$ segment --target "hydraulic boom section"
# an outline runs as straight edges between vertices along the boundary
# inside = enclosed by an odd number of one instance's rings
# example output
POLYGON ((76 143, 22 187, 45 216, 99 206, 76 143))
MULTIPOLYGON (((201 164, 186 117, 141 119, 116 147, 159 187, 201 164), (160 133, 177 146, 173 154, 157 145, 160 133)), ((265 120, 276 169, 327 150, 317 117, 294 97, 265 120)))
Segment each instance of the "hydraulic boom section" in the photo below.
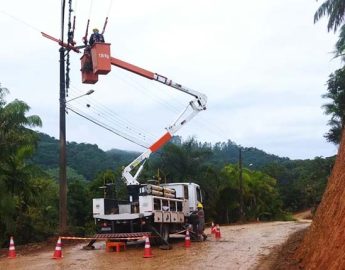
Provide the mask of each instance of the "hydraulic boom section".
POLYGON ((125 181, 127 185, 137 185, 140 183, 136 180, 140 174, 142 170, 146 160, 150 157, 151 153, 155 152, 158 150, 170 140, 174 134, 193 118, 201 111, 206 109, 207 97, 203 94, 191 89, 186 88, 179 84, 175 83, 167 78, 157 74, 155 74, 155 80, 165 84, 195 97, 195 99, 191 100, 186 108, 170 126, 166 128, 167 132, 145 151, 126 167, 125 167, 123 171, 122 176, 125 181), (140 166, 134 176, 131 173, 131 171, 140 165, 140 166), (192 110, 190 113, 190 107, 192 110), (164 80, 161 79, 164 78, 164 80))
POLYGON ((152 79, 171 87, 193 96, 196 98, 191 100, 184 111, 183 111, 173 123, 173 124, 166 128, 167 132, 152 145, 144 152, 126 167, 125 167, 123 171, 122 176, 127 185, 138 185, 139 183, 137 179, 141 172, 146 161, 150 156, 154 152, 158 150, 171 139, 174 134, 201 111, 206 110, 207 96, 199 92, 188 88, 176 83, 161 75, 154 73, 152 79), (131 173, 131 171, 140 165, 134 176, 131 173), (192 110, 190 113, 190 108, 192 110))

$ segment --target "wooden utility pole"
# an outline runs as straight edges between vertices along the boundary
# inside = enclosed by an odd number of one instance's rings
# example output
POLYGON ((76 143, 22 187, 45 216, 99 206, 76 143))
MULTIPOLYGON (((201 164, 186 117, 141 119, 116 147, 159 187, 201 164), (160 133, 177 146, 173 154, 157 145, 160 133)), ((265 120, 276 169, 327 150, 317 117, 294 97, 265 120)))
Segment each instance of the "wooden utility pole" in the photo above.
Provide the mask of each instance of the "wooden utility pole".
MULTIPOLYGON (((66 96, 65 73, 65 49, 62 45, 59 50, 60 56, 60 100, 59 98, 60 106, 60 113, 59 136, 60 153, 59 166, 59 233, 64 234, 67 230, 67 189, 66 166, 66 96)), ((64 38, 64 26, 65 4, 65 0, 62 0, 61 4, 61 40, 63 44, 64 38)))
POLYGON ((240 198, 240 220, 243 221, 244 219, 244 210, 243 193, 243 185, 242 168, 242 151, 240 147, 239 149, 239 180, 240 198))

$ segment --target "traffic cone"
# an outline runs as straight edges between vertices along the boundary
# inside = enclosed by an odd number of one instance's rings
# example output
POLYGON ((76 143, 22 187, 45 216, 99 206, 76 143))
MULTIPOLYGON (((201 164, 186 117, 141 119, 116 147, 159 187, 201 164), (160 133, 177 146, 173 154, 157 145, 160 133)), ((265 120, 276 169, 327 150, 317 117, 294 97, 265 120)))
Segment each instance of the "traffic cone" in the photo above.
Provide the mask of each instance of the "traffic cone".
POLYGON ((62 254, 62 248, 61 237, 59 237, 57 242, 54 254, 52 258, 53 259, 59 259, 63 257, 62 254))
POLYGON ((189 248, 191 245, 190 236, 189 231, 187 228, 185 238, 185 242, 184 246, 187 248, 189 248))
POLYGON ((15 248, 13 237, 11 235, 10 239, 10 243, 8 255, 8 258, 14 258, 16 257, 16 253, 15 248))
POLYGON ((212 222, 211 227, 211 233, 214 234, 215 234, 216 230, 215 232, 216 228, 214 222, 212 222))
POLYGON ((150 244, 149 237, 146 237, 145 241, 145 245, 144 254, 143 258, 149 258, 153 257, 150 244))
POLYGON ((217 240, 221 238, 221 235, 219 223, 218 225, 217 223, 215 233, 215 237, 217 240))

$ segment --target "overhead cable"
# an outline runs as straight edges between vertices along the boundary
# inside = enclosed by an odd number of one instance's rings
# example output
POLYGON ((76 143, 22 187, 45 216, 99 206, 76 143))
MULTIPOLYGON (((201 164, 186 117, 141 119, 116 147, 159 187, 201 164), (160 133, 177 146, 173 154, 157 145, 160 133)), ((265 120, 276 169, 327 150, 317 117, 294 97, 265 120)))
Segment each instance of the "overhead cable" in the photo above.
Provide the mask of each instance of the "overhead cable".
MULTIPOLYGON (((93 105, 89 107, 89 110, 93 111, 94 114, 103 118, 107 121, 115 124, 125 128, 126 129, 131 131, 137 135, 147 138, 151 138, 149 139, 152 140, 157 136, 151 134, 145 130, 139 128, 135 125, 129 121, 125 119, 104 105, 98 102, 93 98, 88 96, 84 98, 93 105)), ((82 100, 76 100, 76 103, 80 104, 80 105, 85 102, 82 100)), ((75 95, 79 95, 83 93, 79 91, 77 91, 79 92, 75 95)), ((76 91, 71 91, 75 94, 76 91)), ((74 86, 73 89, 77 89, 74 86)))
POLYGON ((82 112, 78 111, 78 109, 71 107, 73 106, 67 105, 66 108, 76 114, 99 126, 117 135, 142 147, 147 149, 150 146, 140 142, 135 138, 131 137, 126 134, 124 134, 121 132, 112 127, 106 125, 90 116, 86 115, 82 112))

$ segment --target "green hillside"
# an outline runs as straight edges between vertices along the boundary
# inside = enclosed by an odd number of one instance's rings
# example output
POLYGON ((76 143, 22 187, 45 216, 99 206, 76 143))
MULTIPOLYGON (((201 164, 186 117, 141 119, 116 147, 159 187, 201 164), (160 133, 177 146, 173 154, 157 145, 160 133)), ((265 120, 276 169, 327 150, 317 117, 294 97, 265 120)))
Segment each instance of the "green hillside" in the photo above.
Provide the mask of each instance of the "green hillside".
MULTIPOLYGON (((129 163, 142 153, 115 149, 104 151, 94 144, 67 142, 67 166, 82 176, 87 180, 91 180, 100 172, 109 169, 114 170, 129 163)), ((53 169, 57 169, 59 165, 59 141, 55 138, 43 133, 39 133, 39 139, 37 149, 35 153, 31 158, 31 162, 39 166, 44 170, 53 169)), ((228 142, 219 142, 214 145, 197 143, 199 148, 207 147, 213 153, 207 160, 208 163, 216 165, 218 167, 222 167, 226 164, 231 163, 237 163, 239 159, 239 152, 240 146, 229 140, 228 142)), ((256 148, 241 148, 242 154, 243 166, 251 166, 252 169, 259 169, 272 162, 281 163, 291 161, 287 158, 282 158, 278 156, 265 153, 265 152, 256 148)), ((160 150, 157 154, 153 154, 149 162, 154 164, 158 162, 160 157, 160 150)), ((172 141, 176 146, 182 146, 182 139, 178 137, 172 141)))
MULTIPOLYGON (((101 171, 109 169, 113 170, 119 167, 127 164, 140 154, 138 153, 114 149, 106 152, 102 150, 96 145, 84 143, 68 142, 66 147, 67 151, 67 166, 71 168, 81 175, 87 180, 91 180, 101 171)), ((56 169, 59 165, 59 141, 53 137, 39 132, 39 138, 37 150, 31 159, 31 162, 39 166, 43 169, 56 169)))

